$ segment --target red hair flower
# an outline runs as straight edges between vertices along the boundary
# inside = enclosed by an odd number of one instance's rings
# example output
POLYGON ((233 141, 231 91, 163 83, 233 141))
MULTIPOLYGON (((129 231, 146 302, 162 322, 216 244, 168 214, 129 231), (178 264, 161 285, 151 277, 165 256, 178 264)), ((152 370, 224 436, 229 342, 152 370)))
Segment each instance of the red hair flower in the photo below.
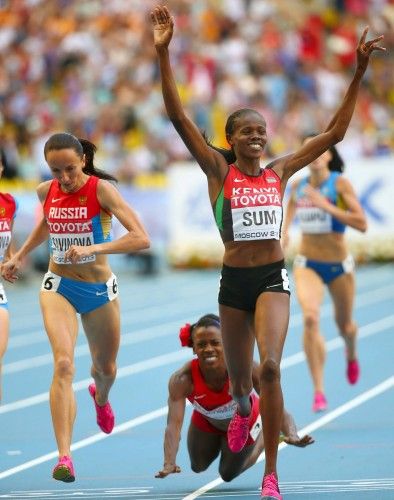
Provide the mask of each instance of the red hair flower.
POLYGON ((191 337, 192 329, 190 323, 186 323, 182 328, 181 326, 179 333, 179 337, 182 347, 192 347, 192 335, 191 337))

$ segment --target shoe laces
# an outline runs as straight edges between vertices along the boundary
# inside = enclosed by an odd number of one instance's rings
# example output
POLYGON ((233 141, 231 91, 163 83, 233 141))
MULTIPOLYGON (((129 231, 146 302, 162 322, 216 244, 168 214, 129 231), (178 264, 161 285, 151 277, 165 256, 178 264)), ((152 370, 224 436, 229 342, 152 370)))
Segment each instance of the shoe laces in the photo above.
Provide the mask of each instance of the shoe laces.
POLYGON ((241 430, 248 430, 249 422, 249 416, 243 417, 237 412, 234 417, 234 423, 241 428, 243 429, 241 430))
POLYGON ((265 475, 263 481, 263 489, 266 488, 268 488, 279 492, 278 482, 274 473, 270 473, 270 474, 265 475))

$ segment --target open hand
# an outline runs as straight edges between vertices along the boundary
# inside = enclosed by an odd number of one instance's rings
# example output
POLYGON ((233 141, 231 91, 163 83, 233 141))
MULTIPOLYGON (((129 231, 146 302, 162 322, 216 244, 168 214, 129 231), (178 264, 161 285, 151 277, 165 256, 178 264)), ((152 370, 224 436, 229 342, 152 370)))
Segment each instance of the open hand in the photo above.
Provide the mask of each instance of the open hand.
POLYGON ((151 19, 153 26, 154 43, 156 48, 164 48, 168 46, 171 40, 173 34, 174 20, 166 6, 157 6, 151 13, 151 19))
POLYGON ((155 478, 164 478, 168 475, 174 473, 180 473, 181 471, 180 467, 175 464, 167 464, 169 465, 164 465, 163 469, 156 474, 155 473, 155 478))
POLYGON ((301 438, 297 435, 293 435, 295 436, 284 436, 283 441, 289 445, 292 445, 297 447, 301 447, 303 448, 314 443, 314 439, 310 436, 306 435, 301 438))
POLYGON ((386 51, 386 48, 380 46, 379 42, 385 37, 382 35, 366 42, 366 38, 369 27, 367 26, 364 30, 357 47, 357 67, 363 71, 365 71, 367 67, 369 62, 369 58, 372 52, 376 50, 381 51, 386 51))

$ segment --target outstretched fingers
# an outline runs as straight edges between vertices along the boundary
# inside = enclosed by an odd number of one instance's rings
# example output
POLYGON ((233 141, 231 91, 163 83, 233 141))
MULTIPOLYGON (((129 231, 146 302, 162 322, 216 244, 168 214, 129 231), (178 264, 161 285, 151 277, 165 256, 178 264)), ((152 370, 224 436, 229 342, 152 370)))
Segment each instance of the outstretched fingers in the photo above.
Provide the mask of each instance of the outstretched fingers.
POLYGON ((364 30, 360 39, 359 43, 359 47, 362 52, 366 54, 369 54, 374 50, 386 51, 386 48, 379 45, 378 45, 384 37, 384 35, 381 35, 373 39, 366 42, 366 37, 369 29, 368 25, 364 30))
POLYGON ((171 16, 169 11, 167 7, 165 6, 156 6, 151 13, 151 18, 153 23, 156 24, 167 24, 171 22, 171 16))
POLYGON ((360 46, 364 44, 365 42, 366 37, 369 30, 369 26, 366 26, 363 31, 363 32, 359 41, 359 44, 360 46))

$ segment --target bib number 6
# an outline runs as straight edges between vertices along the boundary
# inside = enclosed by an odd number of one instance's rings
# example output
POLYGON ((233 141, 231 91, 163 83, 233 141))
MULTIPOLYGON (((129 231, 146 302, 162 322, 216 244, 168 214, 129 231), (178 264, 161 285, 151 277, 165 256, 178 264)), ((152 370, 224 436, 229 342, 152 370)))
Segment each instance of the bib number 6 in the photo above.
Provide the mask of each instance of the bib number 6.
POLYGON ((51 290, 53 287, 53 282, 54 278, 53 277, 49 277, 45 279, 43 286, 43 288, 47 290, 51 290))
POLYGON ((41 290, 48 291, 56 292, 59 286, 61 278, 48 272, 44 277, 43 280, 41 287, 41 290))

